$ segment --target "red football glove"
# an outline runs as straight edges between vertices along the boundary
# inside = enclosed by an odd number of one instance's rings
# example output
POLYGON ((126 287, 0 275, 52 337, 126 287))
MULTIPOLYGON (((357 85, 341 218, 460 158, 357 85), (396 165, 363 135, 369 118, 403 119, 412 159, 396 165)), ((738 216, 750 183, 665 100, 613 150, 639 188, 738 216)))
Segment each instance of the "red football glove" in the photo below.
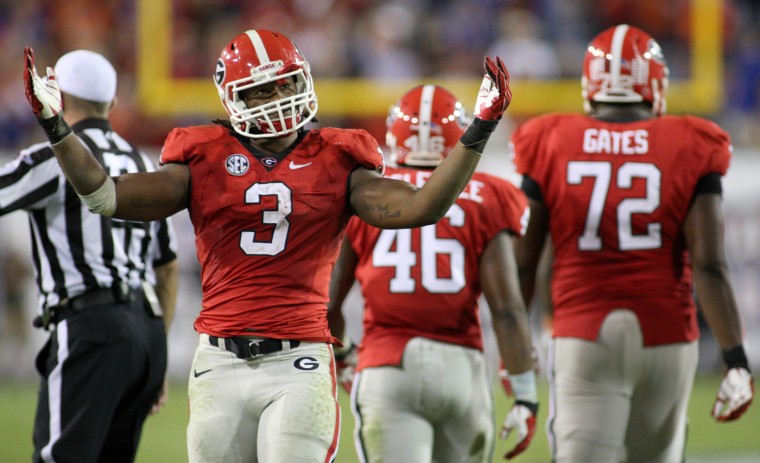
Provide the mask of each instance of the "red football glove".
POLYGON ((61 95, 55 75, 54 70, 48 66, 46 79, 40 77, 35 66, 34 53, 31 47, 25 47, 25 57, 24 80, 26 96, 35 114, 38 119, 48 119, 56 116, 60 114, 62 110, 62 102, 61 95))
POLYGON ((517 445, 503 457, 507 459, 512 459, 528 448, 536 432, 536 417, 538 409, 538 404, 519 400, 511 408, 504 422, 500 435, 500 439, 506 439, 513 429, 517 431, 517 445))
POLYGON ((489 57, 485 57, 485 64, 486 73, 484 76, 477 98, 474 112, 473 114, 476 118, 487 121, 498 121, 511 102, 512 94, 509 85, 509 74, 503 61, 497 56, 495 60, 489 57))
POLYGON ((754 383, 750 372, 746 368, 736 367, 728 370, 725 375, 720 385, 712 411, 711 416, 720 422, 724 422, 733 421, 741 417, 749 407, 753 400, 754 392, 754 383))
POLYGON ((344 347, 334 348, 334 355, 336 363, 336 367, 337 379, 347 393, 351 394, 352 385, 355 372, 355 368, 358 362, 358 355, 355 344, 349 340, 344 347))
POLYGON ((41 78, 38 74, 35 66, 33 50, 29 47, 25 47, 24 82, 26 96, 38 121, 44 130, 51 144, 55 145, 72 133, 71 127, 63 120, 62 112, 63 108, 61 93, 53 69, 48 66, 46 78, 41 78))

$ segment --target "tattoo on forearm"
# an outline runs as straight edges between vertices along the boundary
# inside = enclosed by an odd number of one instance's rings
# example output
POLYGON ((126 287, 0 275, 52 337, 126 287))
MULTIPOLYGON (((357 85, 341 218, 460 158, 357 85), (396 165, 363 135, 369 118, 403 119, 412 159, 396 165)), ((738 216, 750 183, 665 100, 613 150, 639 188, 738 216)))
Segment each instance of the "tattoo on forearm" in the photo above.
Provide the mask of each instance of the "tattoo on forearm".
POLYGON ((401 212, 398 210, 390 212, 392 211, 385 212, 380 215, 380 219, 382 220, 399 218, 401 216, 401 212))

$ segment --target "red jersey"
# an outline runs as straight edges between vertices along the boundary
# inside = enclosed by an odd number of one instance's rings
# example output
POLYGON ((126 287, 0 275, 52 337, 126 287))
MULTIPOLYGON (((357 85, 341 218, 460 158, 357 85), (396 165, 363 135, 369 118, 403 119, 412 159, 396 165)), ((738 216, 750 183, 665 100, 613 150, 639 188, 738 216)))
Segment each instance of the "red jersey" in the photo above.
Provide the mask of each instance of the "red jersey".
POLYGON ((195 324, 196 331, 217 336, 249 335, 320 342, 334 342, 325 319, 329 279, 349 217, 347 190, 349 175, 358 166, 382 170, 383 164, 382 153, 375 140, 364 130, 325 129, 308 131, 280 158, 257 150, 222 126, 210 125, 174 129, 168 136, 161 155, 161 163, 184 163, 190 168, 190 199, 188 207, 196 236, 197 255, 201 266, 203 305, 195 324))
MULTIPOLYGON (((382 230, 369 225, 355 217, 349 222, 346 235, 358 258, 356 273, 365 300, 364 317, 364 334, 360 349, 358 370, 369 367, 400 364, 405 345, 413 337, 422 337, 482 350, 483 346, 478 309, 478 299, 481 293, 479 267, 480 257, 491 239, 504 229, 521 236, 527 223, 527 200, 519 189, 507 181, 477 171, 462 193, 443 219, 436 224, 414 229, 382 230)), ((404 168, 387 168, 386 177, 401 179, 421 187, 433 171, 404 168)))
POLYGON ((554 335, 594 340, 606 315, 615 308, 628 308, 635 312, 640 322, 645 346, 691 341, 698 337, 695 303, 692 296, 692 272, 682 228, 699 180, 709 174, 725 174, 729 164, 731 145, 728 135, 713 122, 693 116, 667 116, 634 122, 612 123, 581 115, 555 115, 534 118, 520 127, 511 136, 517 170, 537 183, 550 217, 550 231, 554 247, 552 294, 554 309, 554 335))

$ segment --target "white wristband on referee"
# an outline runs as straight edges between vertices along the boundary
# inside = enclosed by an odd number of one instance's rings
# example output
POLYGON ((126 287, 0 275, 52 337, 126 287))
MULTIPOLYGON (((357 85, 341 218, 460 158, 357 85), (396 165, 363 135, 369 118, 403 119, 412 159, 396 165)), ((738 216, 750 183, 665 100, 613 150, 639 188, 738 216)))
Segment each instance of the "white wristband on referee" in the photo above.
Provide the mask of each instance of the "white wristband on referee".
POLYGON ((117 204, 116 200, 115 183, 111 177, 107 176, 105 181, 97 190, 87 195, 79 195, 81 200, 91 212, 103 215, 108 217, 112 217, 116 210, 117 204))
POLYGON ((515 399, 528 402, 535 403, 537 402, 537 390, 535 373, 532 369, 523 373, 513 375, 509 373, 508 377, 511 384, 515 399))

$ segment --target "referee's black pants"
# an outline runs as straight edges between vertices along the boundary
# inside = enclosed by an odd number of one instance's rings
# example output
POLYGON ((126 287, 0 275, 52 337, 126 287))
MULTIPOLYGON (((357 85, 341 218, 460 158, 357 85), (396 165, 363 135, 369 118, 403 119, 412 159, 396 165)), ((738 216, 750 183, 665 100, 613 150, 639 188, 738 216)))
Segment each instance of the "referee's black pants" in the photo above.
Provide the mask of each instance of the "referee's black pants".
POLYGON ((60 321, 37 357, 36 365, 41 377, 33 437, 34 447, 33 462, 82 463, 94 462, 113 463, 134 461, 143 424, 162 387, 167 365, 167 347, 163 319, 150 315, 143 296, 123 303, 89 307, 60 321))

